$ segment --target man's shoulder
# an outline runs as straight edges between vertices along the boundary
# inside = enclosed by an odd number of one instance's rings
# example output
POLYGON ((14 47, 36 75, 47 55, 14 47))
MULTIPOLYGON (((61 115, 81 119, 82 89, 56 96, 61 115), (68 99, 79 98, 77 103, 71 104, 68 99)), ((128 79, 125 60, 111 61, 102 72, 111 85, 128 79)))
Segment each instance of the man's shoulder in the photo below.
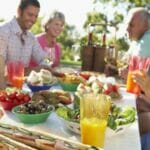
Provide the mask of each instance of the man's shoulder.
POLYGON ((0 34, 1 38, 2 36, 9 37, 9 36, 11 32, 11 27, 9 22, 7 22, 0 25, 0 34))
POLYGON ((144 33, 143 39, 148 40, 150 40, 150 29, 148 30, 144 33))
POLYGON ((9 32, 11 28, 10 26, 10 22, 4 22, 0 24, 0 32, 9 32))
POLYGON ((147 30, 144 34, 142 38, 140 40, 140 45, 141 43, 144 47, 148 47, 146 46, 150 47, 150 30, 147 30))
POLYGON ((149 52, 150 44, 150 30, 146 31, 144 35, 140 40, 138 44, 139 48, 139 53, 141 56, 145 56, 148 57, 146 56, 150 57, 150 50, 149 52))

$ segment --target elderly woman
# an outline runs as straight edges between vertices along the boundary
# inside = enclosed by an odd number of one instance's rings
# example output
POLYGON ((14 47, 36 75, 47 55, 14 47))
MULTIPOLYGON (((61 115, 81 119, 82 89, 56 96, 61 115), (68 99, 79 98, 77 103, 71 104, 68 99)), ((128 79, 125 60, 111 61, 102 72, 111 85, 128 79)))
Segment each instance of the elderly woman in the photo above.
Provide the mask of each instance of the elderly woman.
MULTIPOLYGON (((59 43, 57 42, 57 38, 63 30, 65 22, 65 17, 63 13, 56 11, 54 11, 48 18, 47 15, 44 19, 43 25, 45 32, 38 35, 37 34, 37 39, 39 42, 44 51, 46 51, 50 60, 52 63, 52 67, 55 67, 59 65, 60 61, 61 53, 61 49, 59 43)), ((37 66, 37 65, 34 60, 31 60, 30 65, 30 67, 34 67, 37 66)))

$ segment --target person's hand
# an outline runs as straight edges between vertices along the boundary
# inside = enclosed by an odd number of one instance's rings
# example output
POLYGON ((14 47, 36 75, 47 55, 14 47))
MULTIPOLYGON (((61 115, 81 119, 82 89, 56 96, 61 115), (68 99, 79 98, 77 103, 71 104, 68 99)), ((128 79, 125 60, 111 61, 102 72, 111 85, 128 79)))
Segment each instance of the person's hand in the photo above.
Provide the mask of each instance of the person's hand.
POLYGON ((136 83, 139 84, 140 88, 144 91, 147 98, 150 99, 150 78, 147 73, 143 72, 144 76, 144 77, 141 75, 137 73, 134 74, 133 77, 136 83))
POLYGON ((119 67, 118 72, 119 75, 122 79, 127 80, 128 71, 128 67, 126 66, 122 67, 124 68, 120 68, 119 67))

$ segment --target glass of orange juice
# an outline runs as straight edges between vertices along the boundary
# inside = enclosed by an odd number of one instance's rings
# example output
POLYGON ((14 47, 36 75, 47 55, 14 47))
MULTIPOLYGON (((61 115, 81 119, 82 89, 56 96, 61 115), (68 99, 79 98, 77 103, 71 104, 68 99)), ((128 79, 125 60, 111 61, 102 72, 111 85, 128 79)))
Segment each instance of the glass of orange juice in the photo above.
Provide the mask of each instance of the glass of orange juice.
POLYGON ((23 62, 19 61, 15 61, 7 63, 7 73, 8 81, 14 86, 18 88, 22 88, 22 87, 24 80, 24 66, 23 62))
POLYGON ((135 71, 130 71, 128 72, 127 83, 126 87, 128 92, 138 95, 141 93, 141 89, 139 85, 135 82, 133 78, 133 74, 138 74, 142 76, 143 77, 144 77, 144 73, 142 71, 138 70, 133 70, 135 71))
POLYGON ((82 98, 80 100, 80 121, 81 135, 81 139, 82 143, 92 145, 94 146, 103 148, 105 139, 105 133, 107 125, 107 121, 110 109, 111 103, 111 99, 109 96, 101 94, 96 95, 89 93, 91 94, 84 94, 82 98))
POLYGON ((145 72, 148 70, 149 66, 150 59, 146 57, 134 56, 132 56, 130 60, 129 69, 127 78, 127 82, 126 86, 127 92, 133 93, 134 94, 139 95, 141 92, 140 86, 135 82, 133 78, 133 74, 138 74, 142 76, 143 77, 145 76, 144 73, 145 72))

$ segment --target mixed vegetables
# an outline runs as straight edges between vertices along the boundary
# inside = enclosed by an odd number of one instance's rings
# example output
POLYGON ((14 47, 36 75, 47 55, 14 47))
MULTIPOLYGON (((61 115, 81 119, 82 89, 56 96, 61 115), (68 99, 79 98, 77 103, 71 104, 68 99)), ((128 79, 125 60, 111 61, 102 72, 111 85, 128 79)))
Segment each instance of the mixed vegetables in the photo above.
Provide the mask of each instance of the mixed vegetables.
POLYGON ((6 90, 4 91, 0 91, 0 102, 2 102, 13 103, 17 105, 19 104, 26 103, 31 100, 31 98, 29 94, 29 93, 26 92, 22 90, 15 88, 6 88, 6 90))

